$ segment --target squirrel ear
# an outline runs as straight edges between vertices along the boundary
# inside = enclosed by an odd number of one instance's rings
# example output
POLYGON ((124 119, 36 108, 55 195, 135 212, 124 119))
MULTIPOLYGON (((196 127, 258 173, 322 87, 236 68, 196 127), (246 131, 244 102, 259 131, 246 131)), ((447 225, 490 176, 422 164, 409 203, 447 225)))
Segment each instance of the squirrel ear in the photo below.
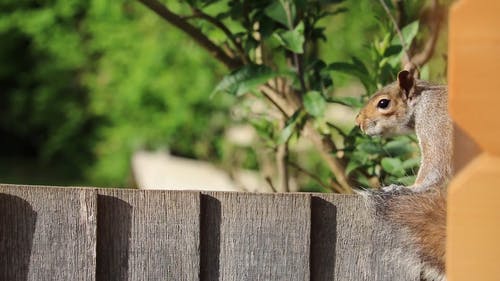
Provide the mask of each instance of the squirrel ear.
POLYGON ((406 95, 406 97, 409 97, 415 85, 415 81, 413 76, 409 71, 405 70, 398 72, 398 83, 400 88, 406 95))

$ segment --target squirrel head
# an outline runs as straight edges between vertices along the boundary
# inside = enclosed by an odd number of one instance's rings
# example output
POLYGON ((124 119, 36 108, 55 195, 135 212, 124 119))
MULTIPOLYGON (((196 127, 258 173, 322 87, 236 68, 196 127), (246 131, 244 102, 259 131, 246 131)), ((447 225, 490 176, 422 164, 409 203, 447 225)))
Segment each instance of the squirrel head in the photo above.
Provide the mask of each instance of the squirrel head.
POLYGON ((391 135, 404 133, 412 130, 412 111, 410 103, 415 95, 415 88, 416 82, 413 76, 410 72, 404 70, 398 73, 398 80, 395 82, 386 86, 374 94, 360 111, 356 118, 356 123, 364 133, 374 136, 377 135, 391 135))

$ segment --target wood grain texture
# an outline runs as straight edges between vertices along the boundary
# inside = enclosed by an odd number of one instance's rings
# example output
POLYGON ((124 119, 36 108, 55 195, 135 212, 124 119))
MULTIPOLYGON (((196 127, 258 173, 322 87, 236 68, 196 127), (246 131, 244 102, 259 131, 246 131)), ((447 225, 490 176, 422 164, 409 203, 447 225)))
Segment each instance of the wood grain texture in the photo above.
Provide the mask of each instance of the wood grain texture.
POLYGON ((309 195, 275 194, 215 193, 207 193, 212 197, 219 200, 221 216, 220 235, 219 280, 251 281, 264 280, 282 281, 303 280, 309 280, 310 203, 309 195))
MULTIPOLYGON (((316 254, 318 261, 324 257, 328 257, 328 250, 335 248, 334 261, 334 272, 326 270, 315 264, 311 267, 317 271, 315 280, 328 280, 343 281, 347 280, 372 281, 415 281, 420 280, 419 273, 412 272, 411 268, 393 259, 395 252, 401 244, 400 237, 395 236, 392 229, 382 221, 375 219, 372 208, 368 205, 363 197, 356 195, 344 195, 318 194, 313 196, 313 207, 315 201, 321 200, 324 209, 331 209, 336 211, 335 230, 332 234, 332 223, 325 221, 312 229, 313 233, 325 232, 336 237, 332 247, 332 242, 327 238, 322 238, 329 247, 323 248, 316 246, 320 250, 313 251, 313 258, 316 254), (336 208, 324 207, 327 201, 333 204, 336 208)), ((325 262, 330 267, 332 256, 325 262)))
POLYGON ((197 280, 206 281, 229 280, 250 280, 375 281, 419 281, 419 272, 394 259, 404 243, 402 231, 396 231, 375 216, 372 207, 360 196, 321 194, 264 194, 211 192, 207 193, 171 191, 148 191, 117 189, 56 188, 0 185, 0 274, 0 280, 94 280, 101 281, 124 280, 197 280))
POLYGON ((199 272, 199 238, 200 198, 199 193, 193 192, 122 190, 112 190, 100 189, 98 193, 98 232, 97 245, 98 255, 97 280, 127 280, 131 281, 140 280, 198 280, 199 272))
POLYGON ((96 192, 90 189, 55 188, 24 186, 0 185, 0 258, 0 280, 24 280, 95 280, 96 261, 95 256, 96 234, 96 192))

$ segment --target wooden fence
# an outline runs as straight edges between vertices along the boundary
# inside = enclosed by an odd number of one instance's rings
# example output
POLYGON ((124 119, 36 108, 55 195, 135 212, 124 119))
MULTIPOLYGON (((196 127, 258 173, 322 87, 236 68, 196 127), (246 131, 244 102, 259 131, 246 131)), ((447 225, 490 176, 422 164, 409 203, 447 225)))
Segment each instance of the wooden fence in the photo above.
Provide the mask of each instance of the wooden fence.
POLYGON ((447 253, 447 276, 449 281, 468 281, 472 280, 489 281, 500 281, 500 129, 499 120, 500 98, 498 87, 492 87, 498 79, 498 65, 500 65, 500 0, 460 0, 455 3, 450 12, 449 53, 449 68, 450 111, 460 134, 469 136, 476 144, 471 146, 456 142, 455 159, 459 162, 461 158, 463 163, 457 163, 456 167, 462 168, 450 185, 448 192, 447 253))
POLYGON ((213 280, 278 280, 289 281, 298 280, 333 281, 392 280, 419 281, 419 276, 383 257, 395 250, 399 238, 389 232, 383 222, 375 221, 363 198, 355 195, 299 194, 208 193, 172 191, 80 188, 63 188, 28 186, 0 185, 0 280, 16 281, 21 280, 213 280))

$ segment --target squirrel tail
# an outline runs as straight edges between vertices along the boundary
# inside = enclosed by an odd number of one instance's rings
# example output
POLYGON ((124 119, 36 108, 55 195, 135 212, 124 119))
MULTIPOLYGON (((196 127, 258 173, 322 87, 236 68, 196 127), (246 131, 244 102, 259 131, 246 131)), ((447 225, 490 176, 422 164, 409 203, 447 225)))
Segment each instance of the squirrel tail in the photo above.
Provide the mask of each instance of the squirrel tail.
POLYGON ((412 250, 414 249, 421 262, 421 273, 424 280, 445 281, 445 251, 446 229, 446 188, 440 187, 429 191, 416 193, 406 188, 402 190, 387 192, 370 192, 368 196, 375 205, 375 213, 377 217, 388 223, 389 226, 401 231, 408 236, 404 238, 412 250))

